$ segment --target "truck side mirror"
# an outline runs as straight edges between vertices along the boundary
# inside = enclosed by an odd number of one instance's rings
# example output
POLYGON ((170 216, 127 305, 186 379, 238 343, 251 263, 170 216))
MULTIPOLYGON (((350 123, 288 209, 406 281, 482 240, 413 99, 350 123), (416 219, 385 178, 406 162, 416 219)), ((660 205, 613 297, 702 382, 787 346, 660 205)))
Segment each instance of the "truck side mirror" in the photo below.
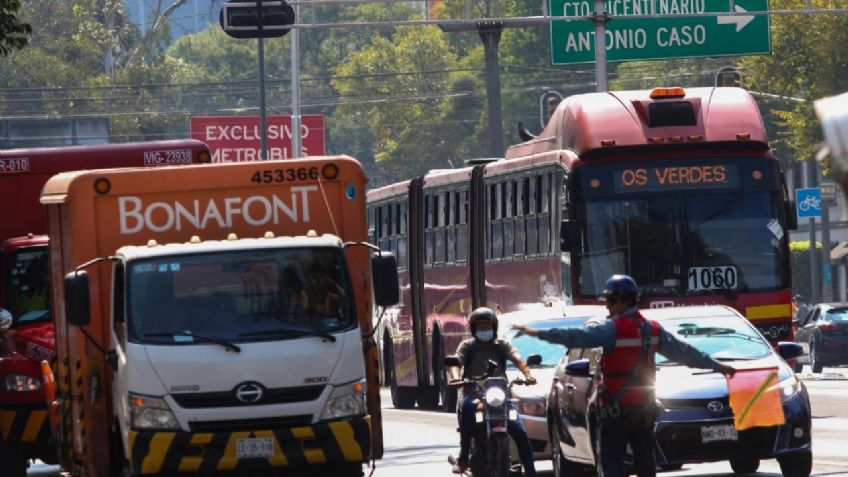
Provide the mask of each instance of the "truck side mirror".
POLYGON ((573 220, 567 219, 561 222, 560 229, 560 247, 562 252, 576 252, 579 247, 579 230, 577 222, 573 220))
POLYGON ((13 323, 13 316, 8 310, 4 309, 0 309, 0 333, 3 333, 10 329, 13 323))
POLYGON ((399 302, 399 285, 397 269, 397 263, 394 255, 388 252, 380 252, 382 253, 372 255, 371 260, 373 288, 376 305, 382 307, 389 307, 395 305, 399 302))
POLYGON ((89 281, 87 272, 83 271, 72 272, 65 276, 64 282, 65 292, 65 311, 67 320, 71 325, 79 327, 87 326, 90 322, 90 314, 89 281))
POLYGON ((796 205, 794 200, 787 200, 785 203, 786 226, 788 230, 797 230, 798 225, 798 221, 796 213, 796 205))

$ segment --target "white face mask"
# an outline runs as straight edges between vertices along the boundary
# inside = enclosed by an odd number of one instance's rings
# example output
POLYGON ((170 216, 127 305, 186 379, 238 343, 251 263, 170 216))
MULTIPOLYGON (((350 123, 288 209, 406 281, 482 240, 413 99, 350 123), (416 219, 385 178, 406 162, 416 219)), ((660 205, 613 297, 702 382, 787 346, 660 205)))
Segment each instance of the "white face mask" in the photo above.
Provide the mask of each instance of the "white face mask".
POLYGON ((479 340, 486 342, 487 342, 491 341, 494 337, 494 331, 492 330, 480 330, 475 333, 475 337, 479 340))

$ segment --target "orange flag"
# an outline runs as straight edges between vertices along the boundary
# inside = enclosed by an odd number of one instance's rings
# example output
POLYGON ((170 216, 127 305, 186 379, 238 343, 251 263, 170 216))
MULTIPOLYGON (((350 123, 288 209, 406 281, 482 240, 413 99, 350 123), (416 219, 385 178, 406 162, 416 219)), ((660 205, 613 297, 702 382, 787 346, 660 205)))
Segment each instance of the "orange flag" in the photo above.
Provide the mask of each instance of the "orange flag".
POLYGON ((729 403, 734 413, 734 427, 739 431, 754 427, 782 425, 786 422, 782 406, 777 367, 770 368, 746 369, 737 369, 736 373, 732 378, 728 378, 729 403))

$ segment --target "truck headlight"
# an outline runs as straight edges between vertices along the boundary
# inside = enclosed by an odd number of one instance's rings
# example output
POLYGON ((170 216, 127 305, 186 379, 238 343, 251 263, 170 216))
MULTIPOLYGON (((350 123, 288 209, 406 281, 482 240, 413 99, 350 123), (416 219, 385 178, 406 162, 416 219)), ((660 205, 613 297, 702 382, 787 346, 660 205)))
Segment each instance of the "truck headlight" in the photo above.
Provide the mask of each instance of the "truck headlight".
POLYGON ((519 398, 518 405, 518 413, 530 416, 542 417, 546 417, 546 399, 535 397, 533 398, 519 398))
POLYGON ((179 423, 166 402, 161 398, 129 393, 130 406, 132 423, 133 428, 142 429, 180 429, 179 423))
POLYGON ((366 381, 363 379, 358 381, 337 386, 334 387, 324 407, 321 417, 322 420, 328 420, 351 416, 362 415, 366 413, 365 397, 366 393, 366 381))
POLYGON ((491 387, 485 391, 484 397, 487 404, 494 407, 499 407, 503 405, 506 399, 506 394, 502 388, 496 387, 491 387))
POLYGON ((787 400, 792 397, 796 395, 801 389, 801 381, 796 378, 793 373, 790 377, 781 381, 779 385, 780 387, 783 400, 787 400))
POLYGON ((42 389, 42 385, 41 380, 33 376, 17 374, 9 374, 3 377, 4 390, 12 392, 33 391, 37 391, 42 389))

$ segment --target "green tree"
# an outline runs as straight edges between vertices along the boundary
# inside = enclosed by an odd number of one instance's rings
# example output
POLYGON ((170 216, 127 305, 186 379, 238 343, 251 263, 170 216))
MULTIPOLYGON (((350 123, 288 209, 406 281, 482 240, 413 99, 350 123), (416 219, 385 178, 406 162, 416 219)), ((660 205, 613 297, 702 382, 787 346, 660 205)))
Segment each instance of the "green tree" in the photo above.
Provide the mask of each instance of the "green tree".
POLYGON ((0 55, 4 56, 9 54, 14 49, 19 49, 24 47, 27 43, 28 37, 31 33, 31 26, 18 20, 16 15, 20 7, 20 0, 0 0, 0 55))

